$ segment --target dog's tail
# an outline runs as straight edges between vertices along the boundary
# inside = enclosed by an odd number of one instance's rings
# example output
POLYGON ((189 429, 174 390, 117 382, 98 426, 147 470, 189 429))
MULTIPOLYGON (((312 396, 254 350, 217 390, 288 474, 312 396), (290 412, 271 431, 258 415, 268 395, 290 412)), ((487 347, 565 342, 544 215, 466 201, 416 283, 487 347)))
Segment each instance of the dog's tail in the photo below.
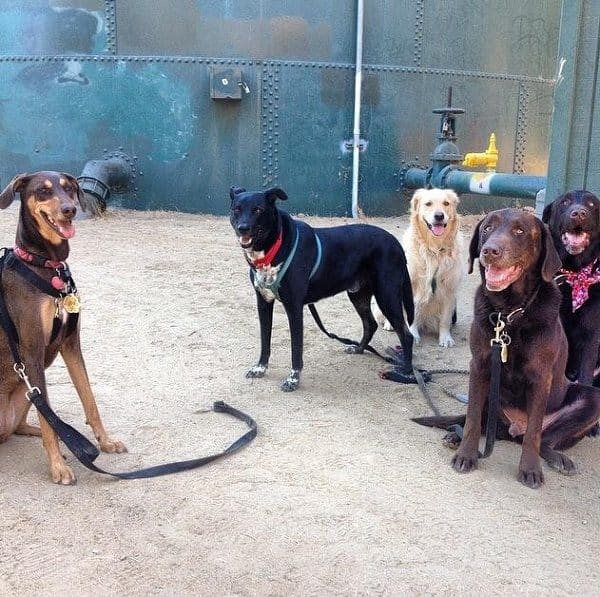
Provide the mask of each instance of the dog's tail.
POLYGON ((407 280, 402 286, 402 302, 406 315, 408 325, 412 325, 414 318, 414 302, 411 282, 407 276, 407 280))
POLYGON ((413 418, 411 420, 423 426, 434 427, 446 430, 450 430, 450 428, 456 425, 464 426, 466 418, 466 415, 455 415, 453 416, 433 416, 413 418))

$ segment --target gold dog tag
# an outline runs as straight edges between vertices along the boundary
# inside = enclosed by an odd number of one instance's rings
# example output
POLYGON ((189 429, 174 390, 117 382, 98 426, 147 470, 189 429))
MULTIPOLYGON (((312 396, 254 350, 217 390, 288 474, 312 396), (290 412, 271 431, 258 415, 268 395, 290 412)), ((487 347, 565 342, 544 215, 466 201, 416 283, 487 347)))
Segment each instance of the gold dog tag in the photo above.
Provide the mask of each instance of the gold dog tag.
POLYGON ((73 294, 68 294, 63 299, 63 306, 66 312, 70 314, 80 313, 80 301, 77 295, 73 294))

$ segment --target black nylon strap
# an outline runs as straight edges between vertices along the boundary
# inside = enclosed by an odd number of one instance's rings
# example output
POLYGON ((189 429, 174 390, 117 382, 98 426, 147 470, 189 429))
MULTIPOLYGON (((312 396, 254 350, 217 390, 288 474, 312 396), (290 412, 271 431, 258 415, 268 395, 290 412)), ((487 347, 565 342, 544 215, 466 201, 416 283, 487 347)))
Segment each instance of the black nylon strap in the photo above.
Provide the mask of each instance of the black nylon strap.
POLYGON ((29 283, 44 293, 59 299, 65 295, 56 289, 46 280, 39 276, 23 263, 20 259, 16 257, 12 251, 6 252, 5 261, 5 265, 15 270, 29 283))
POLYGON ((491 455, 495 442, 497 430, 497 423, 500 406, 500 384, 501 362, 501 352, 502 346, 498 343, 493 343, 491 347, 491 364, 490 387, 488 402, 488 414, 486 426, 486 440, 483 454, 480 455, 481 458, 486 458, 491 455))
POLYGON ((242 412, 221 401, 214 402, 213 411, 228 414, 247 424, 250 430, 221 452, 200 458, 163 464, 128 472, 109 472, 93 464, 99 454, 97 447, 78 431, 60 419, 52 409, 39 391, 34 391, 30 396, 31 401, 76 458, 87 468, 98 473, 129 480, 147 478, 172 474, 200 467, 238 451, 249 443, 256 437, 258 428, 254 419, 242 412))
MULTIPOLYGON (((322 332, 330 338, 337 340, 346 345, 358 346, 360 342, 346 338, 340 337, 333 333, 327 331, 323 324, 314 304, 311 303, 307 305, 317 325, 322 332)), ((383 355, 370 345, 363 347, 368 351, 385 361, 391 364, 395 364, 395 360, 389 357, 383 355)))

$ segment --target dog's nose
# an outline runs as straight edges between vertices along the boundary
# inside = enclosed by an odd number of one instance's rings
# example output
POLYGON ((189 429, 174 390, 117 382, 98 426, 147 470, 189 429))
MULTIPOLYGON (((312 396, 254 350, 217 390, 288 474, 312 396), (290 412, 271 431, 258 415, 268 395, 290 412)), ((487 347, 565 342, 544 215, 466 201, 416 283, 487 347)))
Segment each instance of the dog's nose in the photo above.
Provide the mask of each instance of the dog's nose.
POLYGON ((500 257, 502 254, 502 249, 496 245, 490 245, 486 244, 481 251, 481 255, 485 257, 500 257))
POLYGON ((444 214, 441 212, 436 212, 434 215, 434 220, 437 222, 443 222, 444 220, 444 214))
POLYGON ((588 215, 588 211, 585 208, 581 207, 579 208, 575 208, 571 210, 570 215, 571 219, 579 220, 583 220, 587 219, 588 215))
POLYGON ((246 224, 238 224, 237 227, 237 231, 241 234, 243 235, 248 233, 250 230, 250 226, 249 226, 246 224))
POLYGON ((75 217, 77 209, 74 205, 64 205, 62 206, 61 207, 61 212, 65 217, 69 219, 73 219, 75 217))

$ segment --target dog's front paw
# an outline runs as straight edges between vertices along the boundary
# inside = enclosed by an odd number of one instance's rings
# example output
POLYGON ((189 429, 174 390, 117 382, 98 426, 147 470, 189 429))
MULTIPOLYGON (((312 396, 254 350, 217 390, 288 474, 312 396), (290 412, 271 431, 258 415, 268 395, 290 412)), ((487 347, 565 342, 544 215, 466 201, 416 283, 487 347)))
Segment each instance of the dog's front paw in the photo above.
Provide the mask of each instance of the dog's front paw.
POLYGON ((439 346, 447 348, 455 346, 455 342, 450 333, 446 333, 444 334, 440 334, 439 339, 439 346))
POLYGON ((468 473, 477 468, 477 463, 478 459, 477 456, 467 456, 457 453, 452 459, 451 464, 452 468, 457 472, 462 473, 468 473))
POLYGON ((98 438, 100 448, 103 452, 110 453, 123 453, 127 452, 127 449, 123 442, 116 440, 114 440, 109 437, 103 438, 98 438))
POLYGON ((76 478, 74 473, 72 469, 67 465, 64 462, 58 461, 50 463, 50 470, 52 481, 57 484, 64 485, 72 485, 76 484, 76 478))
POLYGON ((300 371, 292 369, 290 373, 283 383, 281 387, 282 391, 286 392, 290 392, 294 391, 298 388, 299 384, 300 371))
POLYGON ((528 469, 520 469, 518 473, 517 479, 523 484, 529 488, 536 489, 542 486, 544 482, 544 476, 540 466, 539 465, 528 469))
POLYGON ((246 378, 260 378, 264 377, 267 369, 267 365, 257 364, 252 367, 248 370, 246 374, 246 378))

